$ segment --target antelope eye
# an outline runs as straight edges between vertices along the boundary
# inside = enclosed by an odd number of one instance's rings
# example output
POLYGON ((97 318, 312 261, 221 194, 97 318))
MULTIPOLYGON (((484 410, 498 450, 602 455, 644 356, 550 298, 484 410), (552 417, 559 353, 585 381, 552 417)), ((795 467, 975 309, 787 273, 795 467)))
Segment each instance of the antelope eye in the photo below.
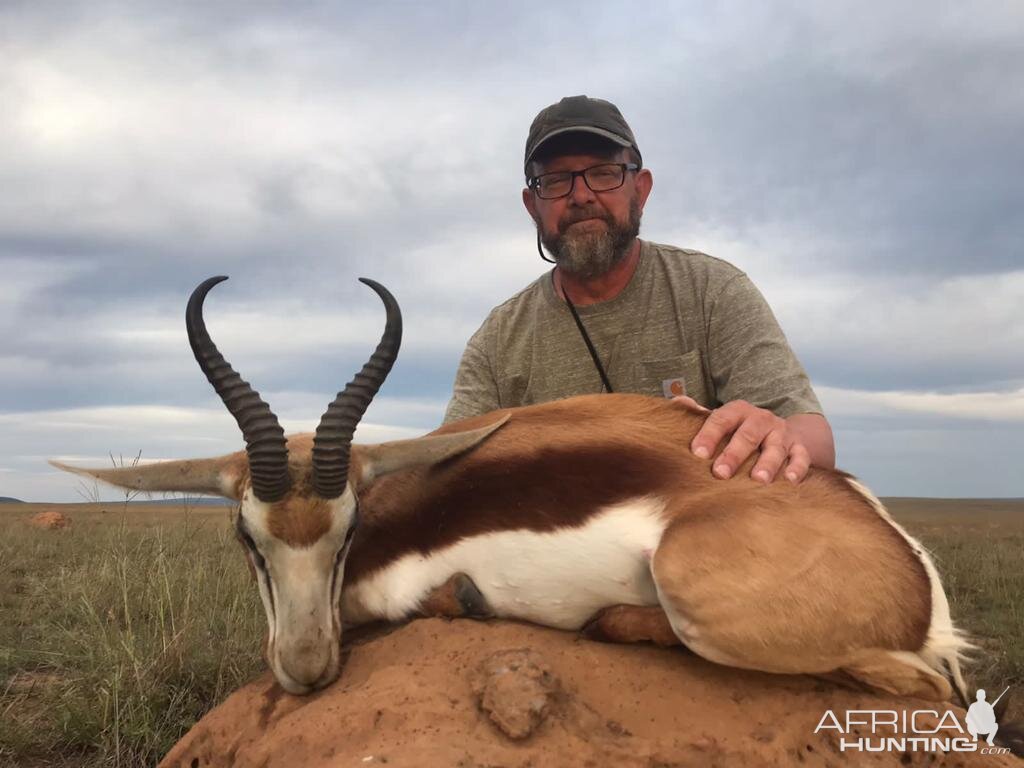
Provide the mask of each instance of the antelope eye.
POLYGON ((252 554, 258 568, 263 571, 267 570, 265 560, 260 552, 251 536, 240 523, 236 528, 238 536, 248 551, 252 554))
POLYGON ((346 532, 344 541, 340 552, 344 552, 350 544, 358 526, 360 519, 358 501, 357 503, 350 524, 346 532))
POLYGON ((357 528, 357 520, 354 519, 346 532, 342 546, 337 550, 334 561, 334 568, 338 568, 348 552, 357 528))
POLYGON ((343 544, 337 551, 334 562, 336 567, 341 563, 347 552, 355 532, 355 524, 347 530, 343 544))

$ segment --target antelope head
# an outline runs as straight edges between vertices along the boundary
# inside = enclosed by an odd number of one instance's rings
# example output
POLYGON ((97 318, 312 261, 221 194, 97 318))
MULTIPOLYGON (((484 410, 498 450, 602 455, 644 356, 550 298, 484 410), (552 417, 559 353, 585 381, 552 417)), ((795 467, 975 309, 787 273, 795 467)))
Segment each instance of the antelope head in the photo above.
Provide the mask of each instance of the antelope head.
POLYGON ((124 487, 148 491, 210 493, 239 501, 236 529, 252 568, 268 621, 266 659, 280 685, 292 694, 306 694, 332 683, 340 673, 341 614, 340 601, 345 561, 359 522, 358 491, 381 475, 411 467, 433 464, 472 448, 505 422, 504 418, 482 429, 365 446, 352 445, 353 432, 396 360, 402 333, 401 313, 395 299, 380 283, 360 278, 380 296, 386 308, 386 327, 371 359, 326 409, 314 434, 286 437, 275 415, 257 392, 232 369, 209 336, 202 316, 203 303, 209 290, 227 277, 212 277, 196 287, 187 305, 186 322, 188 337, 197 362, 242 431, 246 451, 215 458, 173 461, 122 468, 81 468, 50 462, 59 468, 124 487))

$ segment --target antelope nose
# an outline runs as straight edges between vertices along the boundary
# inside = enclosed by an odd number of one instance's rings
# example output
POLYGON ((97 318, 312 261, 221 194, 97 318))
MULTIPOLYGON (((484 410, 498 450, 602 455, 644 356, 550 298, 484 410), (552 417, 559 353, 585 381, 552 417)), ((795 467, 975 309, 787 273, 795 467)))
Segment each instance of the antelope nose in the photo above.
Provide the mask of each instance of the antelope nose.
POLYGON ((329 643, 299 642, 282 653, 280 658, 282 670, 295 682, 303 686, 314 687, 324 676, 329 666, 331 659, 329 643))

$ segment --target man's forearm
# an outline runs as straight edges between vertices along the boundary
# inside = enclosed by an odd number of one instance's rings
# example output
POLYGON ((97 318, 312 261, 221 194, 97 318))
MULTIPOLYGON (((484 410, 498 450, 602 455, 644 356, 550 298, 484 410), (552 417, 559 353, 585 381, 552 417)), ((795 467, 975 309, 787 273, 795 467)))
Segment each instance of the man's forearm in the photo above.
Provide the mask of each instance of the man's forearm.
POLYGON ((808 414, 796 414, 786 419, 788 427, 796 433, 810 455, 812 466, 827 468, 835 468, 835 449, 833 436, 831 428, 826 418, 819 414, 808 414))

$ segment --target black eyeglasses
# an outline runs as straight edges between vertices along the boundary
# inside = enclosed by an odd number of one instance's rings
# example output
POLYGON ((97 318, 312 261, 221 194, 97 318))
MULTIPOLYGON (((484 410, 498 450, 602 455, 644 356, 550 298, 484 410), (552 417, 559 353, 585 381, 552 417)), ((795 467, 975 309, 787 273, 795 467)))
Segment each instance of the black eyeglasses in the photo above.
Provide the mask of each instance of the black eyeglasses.
POLYGON ((590 190, 594 192, 604 192, 616 189, 623 185, 626 171, 639 171, 640 166, 634 163, 607 163, 597 165, 578 171, 554 172, 531 177, 526 184, 542 199, 555 199, 567 196, 571 193, 576 177, 582 177, 590 190))

